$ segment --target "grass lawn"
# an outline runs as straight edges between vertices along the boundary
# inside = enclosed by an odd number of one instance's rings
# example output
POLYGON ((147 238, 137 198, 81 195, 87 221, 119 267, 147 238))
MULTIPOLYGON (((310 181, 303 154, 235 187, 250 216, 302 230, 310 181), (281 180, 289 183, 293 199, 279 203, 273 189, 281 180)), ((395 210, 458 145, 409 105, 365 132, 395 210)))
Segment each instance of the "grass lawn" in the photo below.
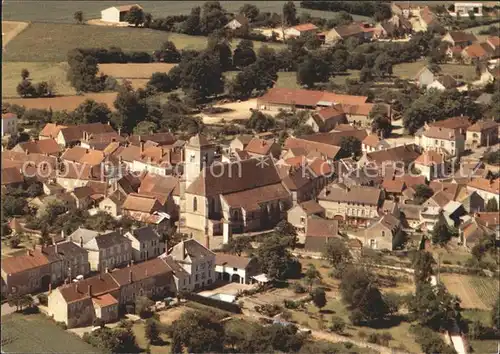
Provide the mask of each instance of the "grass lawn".
POLYGON ((97 349, 86 343, 77 336, 62 329, 53 322, 41 314, 25 315, 16 313, 9 315, 3 316, 1 320, 2 328, 2 352, 33 353, 63 353, 68 351, 82 353, 97 353, 97 349))
POLYGON ((498 347, 498 340, 470 340, 469 343, 473 349, 474 353, 482 354, 491 353, 497 353, 498 347))
MULTIPOLYGON (((444 74, 448 74, 454 76, 460 77, 465 81, 471 81, 475 80, 476 74, 474 65, 448 64, 441 64, 442 72, 444 74)), ((420 69, 428 63, 424 61, 416 61, 418 62, 396 64, 393 68, 393 72, 395 76, 398 76, 404 79, 413 79, 420 69)))
MULTIPOLYGON (((132 329, 137 341, 138 346, 144 351, 147 347, 149 340, 145 336, 145 322, 138 322, 133 325, 132 329)), ((150 347, 151 353, 170 353, 170 346, 171 348, 170 339, 166 334, 161 334, 160 337, 163 342, 161 345, 151 345, 150 347)))
POLYGON ((2 62, 2 97, 20 97, 17 95, 16 88, 21 80, 21 69, 27 69, 30 73, 30 77, 34 83, 45 81, 55 84, 56 93, 62 95, 73 95, 76 93, 74 89, 66 79, 67 71, 66 73, 67 63, 29 62, 2 62))
MULTIPOLYGON (((77 47, 101 47, 108 48, 112 46, 120 47, 123 51, 140 51, 151 52, 160 48, 161 44, 167 40, 172 40, 178 49, 202 49, 206 47, 207 37, 199 36, 190 36, 182 34, 145 29, 96 26, 69 24, 39 23, 33 23, 8 44, 3 54, 3 61, 44 62, 61 62, 66 60, 68 51, 77 47)), ((271 47, 277 48, 284 47, 282 43, 265 43, 271 47)), ((259 48, 264 42, 255 42, 255 49, 259 48)), ((235 39, 232 44, 235 48, 239 40, 235 39)))
MULTIPOLYGON (((18 20, 69 23, 73 23, 73 13, 79 10, 83 11, 85 20, 96 18, 100 18, 100 11, 109 7, 118 5, 116 1, 97 0, 83 1, 36 1, 18 0, 5 3, 2 9, 2 19, 11 21, 18 20)), ((154 18, 163 17, 168 15, 185 14, 189 14, 192 8, 198 6, 202 7, 205 1, 141 1, 140 4, 146 12, 150 12, 154 18)), ((220 1, 221 5, 227 10, 231 12, 237 12, 240 7, 246 3, 254 4, 259 8, 261 12, 272 12, 281 13, 284 1, 220 1)), ((334 17, 337 13, 333 12, 304 9, 300 9, 300 1, 294 1, 297 11, 297 15, 303 12, 309 13, 313 16, 328 18, 334 17)), ((369 17, 353 15, 354 20, 373 21, 369 17)), ((119 5, 133 4, 138 3, 134 1, 121 1, 119 5)))
POLYGON ((491 326, 491 312, 492 311, 471 309, 467 310, 467 309, 462 311, 462 315, 463 317, 472 321, 478 321, 482 322, 485 326, 491 326))

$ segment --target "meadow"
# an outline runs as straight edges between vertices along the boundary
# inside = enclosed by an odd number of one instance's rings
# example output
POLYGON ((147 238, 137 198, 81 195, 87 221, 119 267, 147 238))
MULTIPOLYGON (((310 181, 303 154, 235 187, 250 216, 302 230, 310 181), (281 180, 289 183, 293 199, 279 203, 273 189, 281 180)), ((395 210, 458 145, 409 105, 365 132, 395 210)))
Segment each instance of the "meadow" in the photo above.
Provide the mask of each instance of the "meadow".
MULTIPOLYGON (((448 64, 441 64, 442 74, 448 74, 454 77, 458 77, 465 81, 471 81, 475 80, 476 76, 475 65, 448 64)), ((417 61, 410 63, 403 63, 394 65, 393 70, 393 74, 403 79, 413 80, 415 76, 421 68, 428 64, 426 61, 417 61)))
POLYGON ((461 300, 461 304, 462 308, 471 309, 478 309, 487 310, 492 308, 493 302, 496 298, 499 286, 499 280, 492 278, 475 276, 452 274, 442 274, 441 279, 450 293, 458 296, 461 300))
POLYGON ((40 314, 25 315, 13 313, 2 317, 2 352, 9 353, 62 353, 66 352, 93 353, 98 353, 97 349, 86 343, 74 334, 65 331, 59 327, 52 321, 40 314))
MULTIPOLYGON (((112 46, 118 47, 125 51, 140 51, 151 52, 160 48, 163 43, 168 40, 172 41, 178 49, 191 49, 200 50, 205 48, 207 43, 207 37, 199 36, 194 36, 148 29, 127 27, 126 28, 55 23, 32 23, 6 46, 3 56, 3 61, 42 62, 61 62, 66 60, 68 51, 77 47, 87 48, 92 47, 101 47, 108 48, 112 46)), ((255 41, 255 49, 260 48, 264 44, 274 48, 284 48, 282 43, 267 43, 255 41)), ((232 41, 233 49, 240 40, 236 39, 232 41)))
MULTIPOLYGON (((65 1, 61 0, 51 1, 37 1, 18 0, 14 1, 7 1, 2 7, 2 13, 3 20, 16 21, 50 22, 67 23, 74 23, 73 14, 77 11, 83 11, 85 19, 91 19, 100 18, 100 11, 112 6, 131 4, 137 3, 137 1, 65 1)), ((182 14, 189 14, 192 8, 198 6, 203 6, 204 1, 139 1, 140 4, 146 12, 150 12, 155 17, 164 17, 169 15, 182 14)), ((240 7, 246 3, 255 4, 263 12, 272 12, 281 13, 283 5, 286 1, 220 1, 221 5, 230 12, 237 12, 240 7)), ((307 12, 314 16, 326 18, 331 18, 335 16, 336 12, 329 12, 305 9, 300 9, 300 1, 295 1, 295 5, 297 9, 297 13, 307 12)), ((353 17, 357 20, 372 21, 367 17, 354 15, 353 17)))
POLYGON ((25 98, 3 99, 2 102, 24 106, 30 109, 36 108, 37 109, 43 109, 57 111, 64 110, 71 111, 75 109, 87 99, 92 99, 98 102, 107 104, 110 109, 114 110, 113 104, 117 96, 117 92, 105 92, 101 93, 88 93, 84 95, 63 96, 47 98, 25 98))

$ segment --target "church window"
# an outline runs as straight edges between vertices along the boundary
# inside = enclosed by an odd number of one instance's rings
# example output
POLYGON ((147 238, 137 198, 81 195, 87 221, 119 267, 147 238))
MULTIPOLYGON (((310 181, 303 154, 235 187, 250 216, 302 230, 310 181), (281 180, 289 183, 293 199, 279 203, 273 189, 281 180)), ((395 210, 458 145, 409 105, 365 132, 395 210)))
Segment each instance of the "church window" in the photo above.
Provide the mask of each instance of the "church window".
POLYGON ((197 199, 195 196, 193 199, 193 211, 197 211, 197 199))

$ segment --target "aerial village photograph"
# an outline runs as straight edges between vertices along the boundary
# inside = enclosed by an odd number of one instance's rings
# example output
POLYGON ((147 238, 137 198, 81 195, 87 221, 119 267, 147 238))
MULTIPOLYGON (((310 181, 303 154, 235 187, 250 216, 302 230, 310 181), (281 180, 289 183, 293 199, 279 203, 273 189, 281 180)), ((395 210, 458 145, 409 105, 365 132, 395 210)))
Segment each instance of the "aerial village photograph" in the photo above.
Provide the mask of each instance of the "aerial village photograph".
POLYGON ((495 354, 500 354, 500 1, 212 1, 2 0, 1 289, 1 353, 122 353, 495 354))

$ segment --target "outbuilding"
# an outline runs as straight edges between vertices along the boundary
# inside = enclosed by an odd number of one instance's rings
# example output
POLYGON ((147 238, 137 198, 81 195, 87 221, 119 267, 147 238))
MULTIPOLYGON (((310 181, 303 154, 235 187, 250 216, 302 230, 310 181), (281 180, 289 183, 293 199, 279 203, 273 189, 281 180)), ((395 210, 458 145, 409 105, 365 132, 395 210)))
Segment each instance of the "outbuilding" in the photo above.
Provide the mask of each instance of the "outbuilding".
POLYGON ((113 6, 101 11, 101 20, 107 22, 111 22, 115 23, 126 22, 125 19, 126 16, 132 7, 137 7, 141 9, 143 8, 140 5, 136 4, 130 4, 132 5, 113 6))

